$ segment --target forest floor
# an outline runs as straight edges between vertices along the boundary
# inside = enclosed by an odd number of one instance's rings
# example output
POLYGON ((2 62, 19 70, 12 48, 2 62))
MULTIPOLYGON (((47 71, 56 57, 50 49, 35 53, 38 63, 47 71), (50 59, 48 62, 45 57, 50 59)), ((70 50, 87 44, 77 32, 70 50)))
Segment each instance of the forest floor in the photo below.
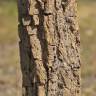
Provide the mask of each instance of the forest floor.
MULTIPOLYGON (((18 25, 17 13, 17 9, 15 0, 2 0, 2 3, 0 0, 0 96, 21 96, 21 75, 19 61, 19 53, 18 40, 19 42, 18 36, 17 23, 18 25)), ((96 58, 96 20, 96 12, 94 11, 96 8, 96 1, 94 0, 81 0, 78 4, 78 9, 80 29, 81 39, 81 52, 82 70, 81 69, 82 77, 82 96, 96 96, 96 58)))

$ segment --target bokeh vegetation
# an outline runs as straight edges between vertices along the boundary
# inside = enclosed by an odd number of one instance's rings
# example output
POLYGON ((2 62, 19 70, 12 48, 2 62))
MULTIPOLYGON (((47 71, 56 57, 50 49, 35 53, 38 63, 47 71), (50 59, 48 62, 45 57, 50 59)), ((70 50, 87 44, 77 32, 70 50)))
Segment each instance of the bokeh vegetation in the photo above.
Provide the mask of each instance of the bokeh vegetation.
POLYGON ((96 36, 95 38, 96 34, 96 25, 95 27, 96 21, 96 11, 95 13, 96 5, 96 0, 84 0, 79 1, 79 7, 78 5, 79 13, 79 22, 80 26, 81 40, 81 53, 82 67, 82 71, 81 69, 82 75, 82 96, 96 96, 96 70, 95 72, 96 68, 96 36))
MULTIPOLYGON (((18 23, 17 14, 17 7, 16 0, 1 0, 0 3, 0 96, 21 96, 21 90, 20 92, 21 82, 20 70, 19 61, 19 55, 18 40, 19 42, 18 36, 18 32, 17 27, 18 23)), ((95 28, 96 20, 96 11, 95 13, 96 5, 96 0, 78 0, 78 9, 80 29, 81 39, 81 52, 82 68, 81 72, 82 76, 82 96, 96 96, 96 59, 96 26, 95 28)))

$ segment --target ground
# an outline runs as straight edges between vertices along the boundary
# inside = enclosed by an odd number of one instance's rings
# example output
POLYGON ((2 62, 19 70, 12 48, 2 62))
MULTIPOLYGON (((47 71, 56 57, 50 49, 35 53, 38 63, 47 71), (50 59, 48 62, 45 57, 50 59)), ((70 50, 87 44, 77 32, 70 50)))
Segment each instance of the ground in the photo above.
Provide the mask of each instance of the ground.
MULTIPOLYGON (((21 96, 21 75, 19 61, 19 49, 18 42, 19 42, 17 26, 18 24, 17 13, 17 9, 15 0, 4 0, 0 1, 0 96, 21 96)), ((81 72, 82 78, 82 96, 96 96, 96 70, 95 72, 96 66, 96 49, 96 26, 95 28, 96 20, 96 11, 95 13, 96 5, 96 1, 94 0, 78 0, 78 8, 79 20, 81 39, 81 54, 82 68, 81 72)))

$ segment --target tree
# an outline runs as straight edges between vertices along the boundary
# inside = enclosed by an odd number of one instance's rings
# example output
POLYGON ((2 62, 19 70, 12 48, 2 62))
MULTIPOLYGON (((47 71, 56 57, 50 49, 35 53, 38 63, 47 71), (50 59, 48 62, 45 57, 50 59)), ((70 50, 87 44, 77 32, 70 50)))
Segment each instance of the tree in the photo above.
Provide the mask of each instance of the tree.
POLYGON ((20 40, 19 44, 20 48, 20 56, 21 60, 22 78, 23 82, 22 86, 23 92, 23 96, 80 96, 80 51, 79 53, 80 45, 80 38, 78 30, 77 16, 77 12, 76 7, 77 7, 76 2, 75 0, 18 0, 18 4, 19 22, 18 27, 20 40))

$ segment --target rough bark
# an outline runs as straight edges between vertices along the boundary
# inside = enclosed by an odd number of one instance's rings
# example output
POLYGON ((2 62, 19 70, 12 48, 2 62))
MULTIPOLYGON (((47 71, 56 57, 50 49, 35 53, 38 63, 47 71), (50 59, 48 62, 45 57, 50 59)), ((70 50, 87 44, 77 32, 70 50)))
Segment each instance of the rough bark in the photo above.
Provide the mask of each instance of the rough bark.
POLYGON ((76 7, 77 7, 76 2, 75 0, 18 0, 18 4, 19 22, 18 27, 19 31, 20 43, 19 41, 20 51, 21 64, 22 74, 22 78, 23 82, 22 87, 23 91, 23 96, 80 96, 80 55, 79 51, 80 45, 80 38, 78 30, 77 16, 77 12, 76 7))

